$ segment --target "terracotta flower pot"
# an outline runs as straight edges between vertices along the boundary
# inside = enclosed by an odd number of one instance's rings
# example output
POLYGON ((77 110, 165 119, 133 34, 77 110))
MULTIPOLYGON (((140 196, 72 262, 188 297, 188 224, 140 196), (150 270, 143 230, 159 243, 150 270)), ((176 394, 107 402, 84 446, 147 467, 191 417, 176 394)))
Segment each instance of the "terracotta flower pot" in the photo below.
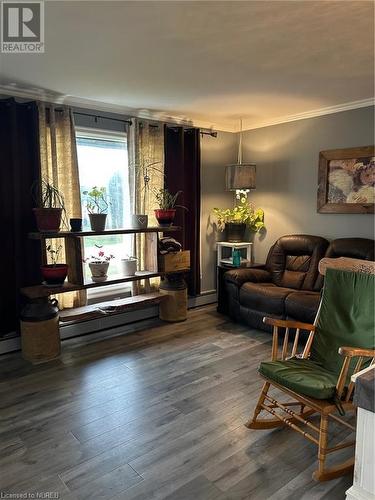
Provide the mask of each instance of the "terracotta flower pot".
POLYGON ((176 210, 177 209, 169 209, 165 210, 161 209, 155 209, 154 212, 159 225, 162 226, 171 226, 175 218, 176 210))
POLYGON ((89 263, 89 267, 92 275, 92 281, 97 282, 103 282, 107 280, 107 273, 109 265, 109 262, 105 261, 107 262, 93 262, 89 263))
POLYGON ((59 285, 63 284, 67 276, 68 270, 68 265, 64 264, 50 264, 41 266, 41 272, 43 279, 47 285, 59 285))
POLYGON ((60 228, 62 213, 62 208, 32 208, 35 215, 38 230, 41 232, 58 232, 60 228))

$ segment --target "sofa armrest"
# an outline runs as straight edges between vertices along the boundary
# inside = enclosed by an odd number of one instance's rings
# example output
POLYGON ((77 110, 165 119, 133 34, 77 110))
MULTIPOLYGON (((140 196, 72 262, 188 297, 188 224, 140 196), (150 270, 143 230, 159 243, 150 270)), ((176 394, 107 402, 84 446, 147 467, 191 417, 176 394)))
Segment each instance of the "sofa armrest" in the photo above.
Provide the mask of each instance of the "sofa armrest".
POLYGON ((225 281, 228 282, 233 283, 239 287, 241 287, 244 283, 249 282, 271 282, 271 275, 266 269, 258 268, 240 268, 238 269, 233 269, 226 272, 224 276, 225 281))

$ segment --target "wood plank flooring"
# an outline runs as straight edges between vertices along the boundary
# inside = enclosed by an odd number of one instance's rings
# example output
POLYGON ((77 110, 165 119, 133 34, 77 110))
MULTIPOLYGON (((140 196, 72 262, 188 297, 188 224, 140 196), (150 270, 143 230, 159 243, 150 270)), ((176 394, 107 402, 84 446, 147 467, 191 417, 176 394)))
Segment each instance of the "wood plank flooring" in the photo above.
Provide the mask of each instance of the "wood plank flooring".
POLYGON ((178 324, 162 324, 127 335, 91 342, 89 338, 64 342, 61 360, 33 367, 16 354, 0 357, 0 491, 4 497, 6 493, 37 493, 54 492, 56 498, 67 500, 111 499, 116 500, 256 500, 345 499, 345 490, 351 485, 351 476, 326 483, 316 483, 310 478, 316 464, 316 447, 288 429, 268 431, 250 431, 243 425, 254 406, 262 383, 256 372, 259 360, 269 359, 271 336, 231 322, 216 313, 212 305, 191 311, 186 322, 178 324))

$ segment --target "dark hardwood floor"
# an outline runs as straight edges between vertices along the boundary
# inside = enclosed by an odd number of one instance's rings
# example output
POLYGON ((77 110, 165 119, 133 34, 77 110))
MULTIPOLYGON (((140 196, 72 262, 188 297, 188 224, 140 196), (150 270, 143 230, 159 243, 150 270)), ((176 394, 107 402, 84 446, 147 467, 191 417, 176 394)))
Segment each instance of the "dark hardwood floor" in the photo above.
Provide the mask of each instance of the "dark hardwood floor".
POLYGON ((256 402, 261 381, 257 374, 259 360, 269 359, 271 336, 230 322, 215 312, 213 306, 192 310, 186 322, 178 324, 162 324, 127 335, 90 343, 89 337, 64 343, 61 360, 33 367, 16 354, 0 358, 0 493, 55 492, 55 497, 68 500, 87 499, 146 500, 157 499, 180 500, 213 500, 266 499, 279 500, 344 499, 351 477, 318 484, 310 478, 316 464, 316 448, 291 430, 251 431, 243 425, 256 402))

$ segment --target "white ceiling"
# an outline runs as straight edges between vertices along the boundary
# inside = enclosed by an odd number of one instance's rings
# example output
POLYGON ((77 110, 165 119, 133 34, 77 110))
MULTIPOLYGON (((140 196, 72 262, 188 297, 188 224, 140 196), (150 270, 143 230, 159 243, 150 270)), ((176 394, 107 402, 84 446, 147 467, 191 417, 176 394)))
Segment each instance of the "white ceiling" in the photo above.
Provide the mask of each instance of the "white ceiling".
POLYGON ((79 1, 47 1, 45 18, 46 54, 2 54, 0 60, 1 90, 19 92, 26 91, 73 103, 76 98, 86 99, 86 105, 120 111, 135 107, 134 113, 163 118, 176 117, 198 125, 233 131, 237 129, 239 116, 244 119, 244 128, 252 128, 313 110, 370 99, 373 95, 374 53, 374 3, 370 1, 303 1, 295 1, 79 1))

